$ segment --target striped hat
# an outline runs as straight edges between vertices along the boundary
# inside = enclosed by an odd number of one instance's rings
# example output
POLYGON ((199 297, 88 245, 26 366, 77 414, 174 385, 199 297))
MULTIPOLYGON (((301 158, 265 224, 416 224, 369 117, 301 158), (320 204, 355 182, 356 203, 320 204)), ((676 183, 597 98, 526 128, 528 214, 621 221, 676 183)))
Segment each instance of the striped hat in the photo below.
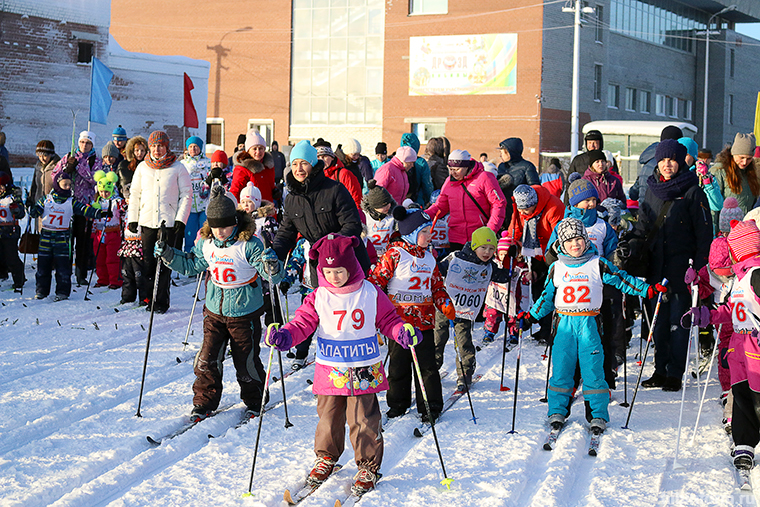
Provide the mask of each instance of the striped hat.
POLYGON ((738 201, 735 197, 727 197, 725 200, 719 215, 719 230, 727 235, 731 229, 731 221, 742 221, 744 214, 739 206, 738 201))
POLYGON ((760 230, 753 220, 734 223, 727 238, 730 253, 735 262, 741 262, 760 253, 760 230))
POLYGON ((571 217, 566 217, 557 224, 556 229, 557 237, 560 242, 560 246, 566 241, 578 237, 582 237, 588 245, 589 237, 585 227, 579 219, 571 217))

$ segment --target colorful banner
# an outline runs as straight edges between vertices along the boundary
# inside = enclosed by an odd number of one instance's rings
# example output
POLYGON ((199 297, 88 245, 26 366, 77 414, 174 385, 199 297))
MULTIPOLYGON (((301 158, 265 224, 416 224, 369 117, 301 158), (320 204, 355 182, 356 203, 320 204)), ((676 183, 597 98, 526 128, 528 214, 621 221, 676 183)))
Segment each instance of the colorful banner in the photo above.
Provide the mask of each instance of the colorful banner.
POLYGON ((475 35, 435 36, 410 37, 409 96, 444 95, 516 94, 516 62, 517 34, 480 34, 475 35))

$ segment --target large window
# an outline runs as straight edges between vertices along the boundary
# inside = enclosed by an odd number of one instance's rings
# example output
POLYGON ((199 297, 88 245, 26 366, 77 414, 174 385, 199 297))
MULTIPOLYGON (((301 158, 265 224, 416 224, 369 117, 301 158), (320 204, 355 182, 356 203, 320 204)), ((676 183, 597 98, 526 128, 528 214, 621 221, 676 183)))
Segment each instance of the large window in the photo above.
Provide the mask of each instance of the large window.
POLYGON ((603 24, 604 18, 603 14, 604 12, 604 7, 601 5, 596 5, 595 8, 596 17, 595 30, 595 41, 599 43, 603 43, 603 36, 604 28, 603 24))
POLYGON ((666 116, 666 96, 661 94, 656 94, 656 116, 666 116))
POLYGON ((93 54, 93 43, 89 42, 79 42, 78 45, 77 63, 91 63, 93 54))
POLYGON ((291 102, 291 124, 303 125, 316 124, 345 125, 349 124, 378 125, 382 123, 384 4, 383 0, 293 0, 293 28, 291 102))
POLYGON ((412 132, 416 134, 421 143, 427 143, 431 138, 445 136, 445 123, 439 122, 427 122, 423 123, 412 123, 412 132))
POLYGON ((409 0, 409 15, 426 14, 446 14, 448 11, 448 0, 409 0))
POLYGON ((211 144, 223 147, 224 145, 224 122, 223 118, 206 118, 206 145, 211 144))
POLYGON ((610 30, 632 37, 667 46, 684 51, 694 52, 694 30, 704 30, 709 16, 707 12, 689 7, 685 2, 667 2, 669 8, 665 9, 644 0, 610 0, 610 30))

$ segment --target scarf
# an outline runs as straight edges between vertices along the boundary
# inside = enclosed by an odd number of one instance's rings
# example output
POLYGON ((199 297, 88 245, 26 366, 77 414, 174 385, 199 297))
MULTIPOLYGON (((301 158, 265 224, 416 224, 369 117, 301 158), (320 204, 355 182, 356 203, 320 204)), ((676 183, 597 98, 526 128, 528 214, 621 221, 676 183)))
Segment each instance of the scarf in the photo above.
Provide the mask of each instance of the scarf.
POLYGON ((542 256, 543 254, 537 233, 537 227, 539 219, 543 213, 541 212, 530 218, 526 219, 522 241, 522 255, 526 257, 533 257, 542 256))
POLYGON ((159 159, 154 159, 149 153, 144 160, 149 167, 153 169, 164 169, 170 167, 176 160, 176 156, 172 151, 168 151, 165 155, 159 159))
POLYGON ((698 184, 698 178, 696 173, 684 169, 680 169, 670 180, 664 181, 660 181, 659 171, 656 170, 647 180, 648 187, 656 197, 663 201, 671 201, 683 196, 689 188, 698 184))
POLYGON ((558 250, 558 260, 564 264, 570 266, 578 266, 583 264, 589 261, 593 257, 597 255, 597 251, 595 247, 591 241, 588 241, 586 250, 581 256, 577 257, 573 257, 567 254, 562 251, 561 244, 558 250))

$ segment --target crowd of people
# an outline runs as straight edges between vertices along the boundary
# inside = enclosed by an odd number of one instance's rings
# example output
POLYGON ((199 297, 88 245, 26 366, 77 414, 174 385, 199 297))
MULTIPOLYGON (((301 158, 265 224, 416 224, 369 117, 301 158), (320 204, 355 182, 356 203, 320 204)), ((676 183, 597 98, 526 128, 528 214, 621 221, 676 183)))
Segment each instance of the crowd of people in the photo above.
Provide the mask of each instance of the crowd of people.
POLYGON ((267 399, 259 341, 294 354, 293 369, 304 368, 313 349, 319 420, 315 440, 316 462, 307 482, 315 488, 329 476, 343 451, 347 421, 359 471, 354 488, 358 495, 374 487, 382 461, 382 411, 375 393, 388 390, 386 418, 402 417, 412 406, 413 386, 421 419, 432 424, 444 409, 440 370, 451 332, 457 361, 457 391, 469 390, 476 366, 474 321, 485 320, 482 343, 492 343, 503 319, 505 342, 518 340, 522 330, 532 330, 532 340, 551 346, 552 372, 548 387, 548 423, 560 428, 570 413, 573 392, 582 384, 588 422, 598 432, 610 421, 607 406, 630 341, 633 318, 642 315, 642 336, 654 320, 654 373, 640 385, 671 392, 681 390, 693 328, 705 357, 716 346, 726 429, 734 435, 736 468, 751 469, 760 431, 760 348, 756 339, 760 326, 760 238, 760 179, 754 135, 740 133, 715 159, 673 125, 641 154, 641 171, 627 195, 615 161, 598 130, 586 133, 584 148, 565 168, 555 157, 542 172, 522 156, 523 140, 513 137, 500 141, 498 167, 485 153, 476 158, 444 137, 429 139, 423 154, 416 134, 404 133, 397 144, 378 142, 371 161, 355 138, 336 145, 325 139, 298 142, 287 157, 254 129, 240 136, 232 156, 219 149, 207 157, 201 137, 187 137, 183 154, 172 153, 169 136, 161 130, 130 138, 120 125, 98 155, 94 133, 81 131, 73 151, 60 156, 49 139, 37 143, 34 176, 25 202, 6 161, 0 171, 0 277, 12 276, 14 289, 21 290, 26 280, 19 255, 20 221, 29 213, 28 234, 39 232, 34 298, 49 298, 55 271, 54 300, 68 299, 72 284, 88 285, 88 272, 95 269, 96 286, 121 291, 121 304, 136 303, 159 315, 170 310, 171 271, 206 281, 203 344, 196 358, 192 418, 206 418, 218 408, 222 393, 222 362, 229 343, 248 417, 258 417, 267 399), (290 323, 283 318, 278 291, 286 296, 297 287, 302 301, 290 323), (389 362, 384 366, 379 345, 387 341, 389 362))

